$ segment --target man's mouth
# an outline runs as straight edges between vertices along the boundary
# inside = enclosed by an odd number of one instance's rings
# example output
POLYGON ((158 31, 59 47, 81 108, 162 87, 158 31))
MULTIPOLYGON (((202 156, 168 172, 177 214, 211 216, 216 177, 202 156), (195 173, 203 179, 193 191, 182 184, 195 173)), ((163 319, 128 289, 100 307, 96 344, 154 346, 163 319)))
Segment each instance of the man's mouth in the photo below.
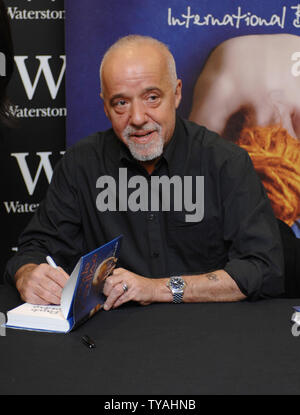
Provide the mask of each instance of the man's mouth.
POLYGON ((153 131, 146 131, 136 132, 130 135, 130 138, 134 141, 140 143, 145 143, 149 141, 153 138, 153 134, 157 131, 155 130, 151 130, 153 131))

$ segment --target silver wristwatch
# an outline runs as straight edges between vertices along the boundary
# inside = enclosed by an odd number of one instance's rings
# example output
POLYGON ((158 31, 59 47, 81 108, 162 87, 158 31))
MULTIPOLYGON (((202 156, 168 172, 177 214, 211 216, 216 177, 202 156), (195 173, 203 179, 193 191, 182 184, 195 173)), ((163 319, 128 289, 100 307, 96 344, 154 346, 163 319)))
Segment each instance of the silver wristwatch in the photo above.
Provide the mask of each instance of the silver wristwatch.
POLYGON ((186 284, 184 280, 181 276, 172 276, 167 283, 167 285, 171 291, 173 295, 173 303, 181 303, 183 298, 184 290, 186 286, 186 284))

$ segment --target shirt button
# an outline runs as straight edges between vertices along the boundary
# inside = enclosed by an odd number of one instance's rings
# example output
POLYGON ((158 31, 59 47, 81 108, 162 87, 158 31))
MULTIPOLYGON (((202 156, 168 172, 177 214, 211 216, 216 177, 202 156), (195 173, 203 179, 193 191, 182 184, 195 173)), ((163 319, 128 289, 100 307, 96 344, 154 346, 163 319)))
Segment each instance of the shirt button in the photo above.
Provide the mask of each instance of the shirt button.
POLYGON ((155 217, 155 214, 151 213, 149 213, 147 219, 148 217, 148 221, 153 221, 155 217))

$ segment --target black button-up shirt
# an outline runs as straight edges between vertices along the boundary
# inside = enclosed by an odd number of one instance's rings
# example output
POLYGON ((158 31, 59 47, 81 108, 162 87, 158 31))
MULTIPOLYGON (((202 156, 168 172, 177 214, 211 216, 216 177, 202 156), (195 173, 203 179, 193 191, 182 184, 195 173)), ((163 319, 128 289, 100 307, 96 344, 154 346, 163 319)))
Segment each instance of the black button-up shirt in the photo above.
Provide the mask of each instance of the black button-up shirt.
POLYGON ((57 263, 70 273, 80 256, 122 234, 123 240, 119 265, 140 275, 156 278, 174 275, 188 275, 199 274, 223 268, 236 282, 242 292, 251 299, 280 295, 283 291, 283 255, 278 227, 267 196, 248 155, 243 149, 220 138, 217 134, 190 122, 177 118, 175 131, 151 175, 133 158, 125 145, 117 138, 112 129, 105 132, 94 134, 70 147, 55 169, 46 197, 19 240, 19 250, 7 265, 6 278, 11 279, 19 267, 27 263, 43 263, 47 255, 51 255, 57 263), (166 192, 159 187, 159 209, 153 208, 151 198, 152 178, 178 176, 183 184, 186 177, 193 176, 192 201, 197 202, 196 177, 203 177, 204 192, 202 199, 204 216, 195 222, 187 221, 187 215, 193 214, 185 203, 183 191, 181 210, 175 207, 175 196, 170 198, 170 208, 163 208, 162 200, 166 192), (137 185, 123 185, 136 177, 142 178, 148 185, 148 205, 142 204, 137 185), (110 177, 117 186, 103 197, 109 186, 99 185, 99 179, 110 177), (121 200, 121 193, 136 202, 135 206, 142 206, 140 210, 132 208, 121 200), (116 205, 107 202, 115 197, 116 205), (104 205, 111 207, 103 212, 104 205), (124 182, 124 171, 128 180, 124 182))

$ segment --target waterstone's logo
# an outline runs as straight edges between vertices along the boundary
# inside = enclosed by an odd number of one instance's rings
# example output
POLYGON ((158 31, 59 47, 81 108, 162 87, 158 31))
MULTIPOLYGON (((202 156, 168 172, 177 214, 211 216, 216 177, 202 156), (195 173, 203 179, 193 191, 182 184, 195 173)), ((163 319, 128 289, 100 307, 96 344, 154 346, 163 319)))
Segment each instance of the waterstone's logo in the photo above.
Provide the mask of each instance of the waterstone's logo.
MULTIPOLYGON (((7 6, 7 13, 11 20, 17 20, 15 21, 22 20, 65 20, 65 10, 41 9, 43 10, 28 10, 27 8, 23 9, 18 6, 7 6)), ((51 3, 53 3, 57 0, 51 0, 51 3)), ((40 1, 36 1, 36 3, 40 3, 40 1)), ((26 1, 31 2, 31 0, 26 1)))
POLYGON ((128 181, 127 168, 119 168, 118 184, 113 176, 106 175, 102 176, 97 179, 96 184, 96 189, 102 189, 96 198, 96 206, 99 212, 103 212, 108 211, 113 212, 118 211, 123 212, 129 210, 133 212, 142 211, 184 211, 190 213, 185 215, 185 222, 198 222, 202 220, 204 216, 204 176, 187 176, 181 177, 176 175, 171 177, 165 176, 151 176, 149 181, 146 177, 139 175, 131 176, 128 181))
POLYGON ((4 53, 2 52, 0 52, 0 76, 6 76, 6 57, 4 53))
POLYGON ((48 87, 49 92, 51 96, 52 100, 55 100, 60 89, 64 76, 66 69, 66 55, 59 55, 61 62, 60 72, 57 80, 55 81, 49 62, 51 60, 55 57, 51 55, 36 55, 34 59, 38 60, 39 64, 37 71, 34 77, 34 82, 31 81, 32 75, 30 76, 26 63, 29 57, 30 56, 15 56, 14 59, 26 93, 28 100, 32 100, 33 98, 39 82, 42 75, 45 80, 48 87))

